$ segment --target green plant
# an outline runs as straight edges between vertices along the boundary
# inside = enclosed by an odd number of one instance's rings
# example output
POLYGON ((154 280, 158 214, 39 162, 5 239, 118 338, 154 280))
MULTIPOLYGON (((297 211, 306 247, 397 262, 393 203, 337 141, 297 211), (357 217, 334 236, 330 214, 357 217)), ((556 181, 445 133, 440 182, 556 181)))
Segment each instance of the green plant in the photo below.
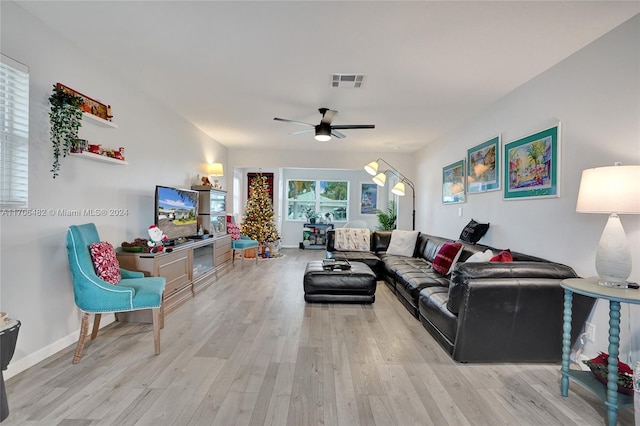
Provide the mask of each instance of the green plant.
POLYGON ((53 92, 49 98, 50 108, 49 116, 51 127, 51 133, 50 138, 53 148, 53 165, 51 170, 54 179, 59 174, 60 166, 60 156, 66 157, 72 147, 78 138, 78 130, 81 126, 82 114, 80 107, 83 103, 83 99, 65 92, 54 84, 53 92))
POLYGON ((394 200, 389 201, 387 211, 385 212, 379 209, 376 209, 376 213, 380 224, 379 227, 380 230, 392 230, 396 228, 397 215, 396 212, 396 204, 394 200))
POLYGON ((312 208, 308 208, 305 213, 308 220, 315 220, 319 218, 319 214, 313 209, 312 208))

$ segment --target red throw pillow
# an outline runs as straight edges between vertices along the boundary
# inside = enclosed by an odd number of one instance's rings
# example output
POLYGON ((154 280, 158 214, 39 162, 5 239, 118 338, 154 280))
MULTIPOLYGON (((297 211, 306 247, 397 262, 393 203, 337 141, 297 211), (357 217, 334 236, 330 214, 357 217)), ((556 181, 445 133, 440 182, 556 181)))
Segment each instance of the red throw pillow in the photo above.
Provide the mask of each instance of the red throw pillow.
POLYGON ((98 243, 94 243, 90 245, 90 251, 96 273, 100 278, 109 283, 115 285, 121 280, 121 275, 118 262, 114 248, 109 242, 100 242, 98 243))
POLYGON ((462 243, 445 243, 440 249, 433 262, 433 269, 440 273, 444 275, 450 274, 456 262, 460 256, 462 249, 462 243))
POLYGON ((500 251, 497 255, 493 256, 490 260, 490 262, 511 262, 513 261, 513 257, 509 249, 506 250, 500 251))
POLYGON ((237 224, 228 221, 227 226, 227 233, 232 236, 232 240, 241 240, 239 228, 237 224))

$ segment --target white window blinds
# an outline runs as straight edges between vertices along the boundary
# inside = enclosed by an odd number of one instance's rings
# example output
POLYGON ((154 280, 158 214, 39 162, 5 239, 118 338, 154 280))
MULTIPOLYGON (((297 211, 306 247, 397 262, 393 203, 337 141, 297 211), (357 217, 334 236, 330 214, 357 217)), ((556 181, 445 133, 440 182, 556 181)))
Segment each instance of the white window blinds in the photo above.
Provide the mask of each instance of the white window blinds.
POLYGON ((3 55, 0 55, 0 208, 7 209, 26 208, 28 204, 28 141, 29 119, 29 76, 27 67, 3 55))

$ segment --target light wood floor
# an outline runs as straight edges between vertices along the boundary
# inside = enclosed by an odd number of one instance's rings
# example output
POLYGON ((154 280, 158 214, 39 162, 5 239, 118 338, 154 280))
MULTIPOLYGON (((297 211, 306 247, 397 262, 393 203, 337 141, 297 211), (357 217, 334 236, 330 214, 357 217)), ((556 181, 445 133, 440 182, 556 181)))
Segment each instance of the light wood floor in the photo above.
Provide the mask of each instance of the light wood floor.
MULTIPOLYGON (((559 365, 509 364, 461 364, 453 362, 415 318, 405 309, 383 283, 379 283, 374 305, 304 304, 301 278, 307 261, 324 256, 323 251, 289 249, 282 258, 260 261, 258 265, 247 260, 242 270, 238 263, 232 272, 168 316, 161 337, 161 354, 154 357, 151 325, 114 323, 104 328, 96 340, 87 344, 81 363, 72 366, 73 346, 8 380, 10 415, 3 425, 25 425, 417 425, 603 425, 604 406, 574 382, 566 399, 559 395, 559 365)), ((629 408, 620 411, 619 425, 633 425, 633 411, 629 408)))

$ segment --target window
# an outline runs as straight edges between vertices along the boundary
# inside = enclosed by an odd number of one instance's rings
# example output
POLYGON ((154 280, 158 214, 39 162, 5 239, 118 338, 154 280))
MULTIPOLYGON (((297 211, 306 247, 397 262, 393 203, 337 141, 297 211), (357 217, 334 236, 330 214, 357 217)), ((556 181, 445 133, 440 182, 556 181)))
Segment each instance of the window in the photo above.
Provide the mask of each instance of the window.
POLYGON ((347 181, 327 181, 305 180, 290 180, 287 182, 288 188, 288 203, 287 218, 290 220, 296 220, 307 221, 306 213, 309 210, 317 212, 322 219, 328 216, 335 221, 345 221, 348 217, 349 185, 347 181))
POLYGON ((29 77, 27 67, 1 54, 0 59, 0 208, 26 208, 28 204, 28 163, 29 77))

